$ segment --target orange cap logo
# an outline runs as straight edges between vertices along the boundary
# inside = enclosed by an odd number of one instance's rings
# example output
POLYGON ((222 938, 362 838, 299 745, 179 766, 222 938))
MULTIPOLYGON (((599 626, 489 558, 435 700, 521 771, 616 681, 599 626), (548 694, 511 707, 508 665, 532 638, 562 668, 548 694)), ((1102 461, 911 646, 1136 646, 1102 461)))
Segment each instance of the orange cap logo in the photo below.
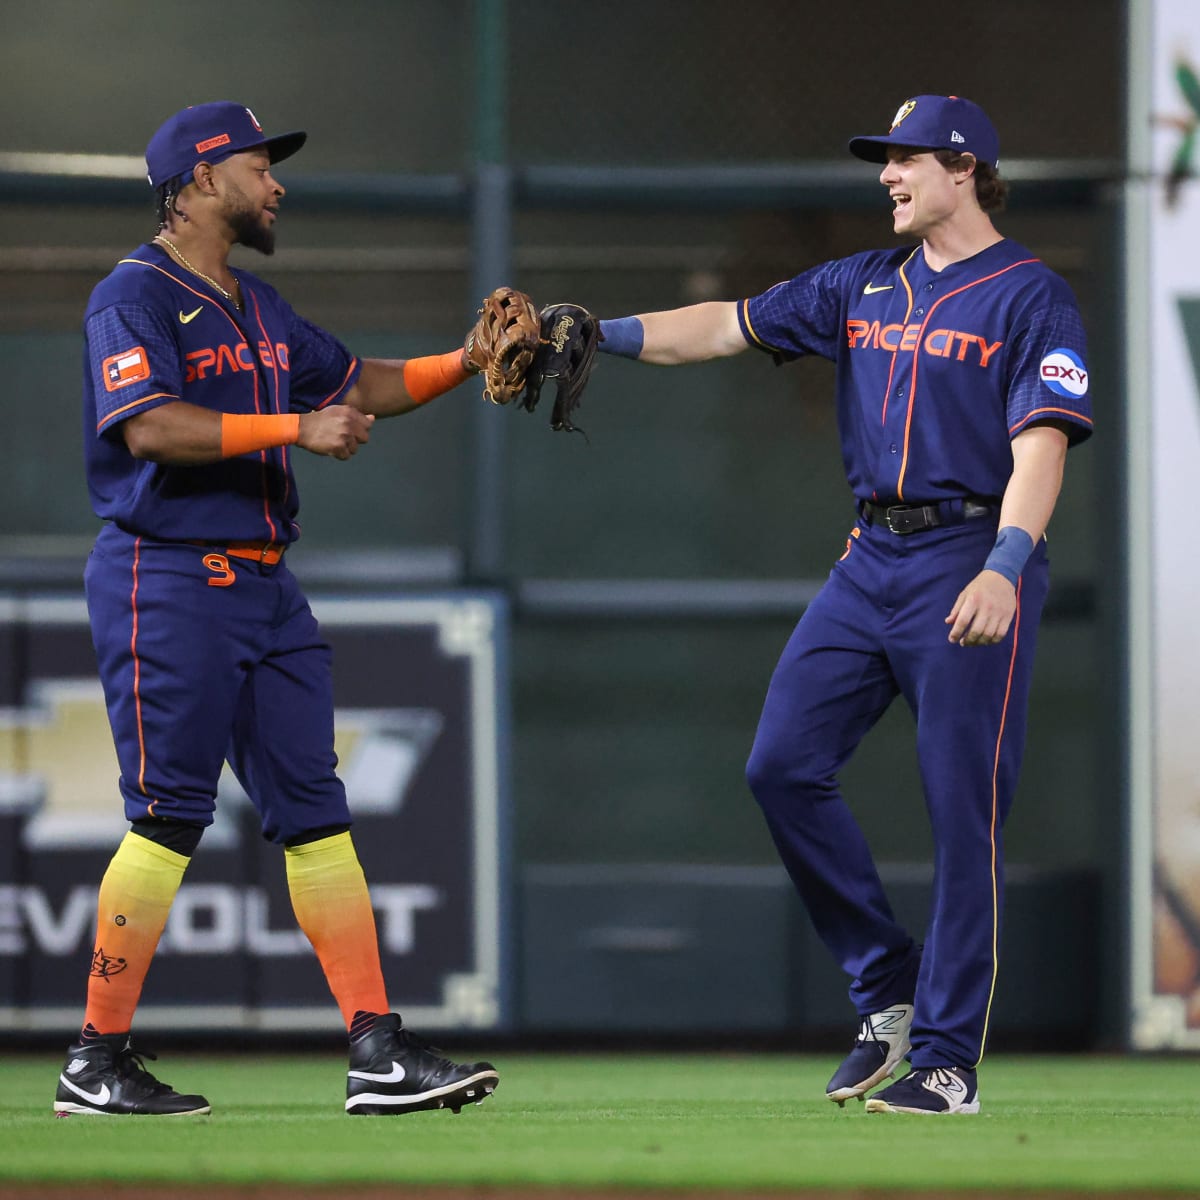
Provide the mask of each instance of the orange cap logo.
POLYGON ((230 144, 232 139, 228 133, 225 133, 200 142, 195 145, 196 152, 202 154, 220 146, 230 144))

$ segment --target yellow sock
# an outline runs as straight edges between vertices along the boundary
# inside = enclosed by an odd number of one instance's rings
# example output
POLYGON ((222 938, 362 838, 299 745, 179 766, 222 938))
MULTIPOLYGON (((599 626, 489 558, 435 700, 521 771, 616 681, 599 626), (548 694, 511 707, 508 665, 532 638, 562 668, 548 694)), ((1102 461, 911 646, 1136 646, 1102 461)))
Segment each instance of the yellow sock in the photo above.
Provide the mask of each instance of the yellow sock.
POLYGON ((366 881, 348 831, 327 838, 285 849, 285 861, 291 901, 299 925, 313 945, 333 995, 349 1030, 356 1011, 385 1013, 389 1011, 381 967, 374 914, 370 902, 366 881))
POLYGON ((126 834, 102 878, 99 892, 96 936, 89 980, 85 1022, 101 1033, 121 1033, 129 1031, 143 984, 173 902, 190 859, 132 832, 126 834))

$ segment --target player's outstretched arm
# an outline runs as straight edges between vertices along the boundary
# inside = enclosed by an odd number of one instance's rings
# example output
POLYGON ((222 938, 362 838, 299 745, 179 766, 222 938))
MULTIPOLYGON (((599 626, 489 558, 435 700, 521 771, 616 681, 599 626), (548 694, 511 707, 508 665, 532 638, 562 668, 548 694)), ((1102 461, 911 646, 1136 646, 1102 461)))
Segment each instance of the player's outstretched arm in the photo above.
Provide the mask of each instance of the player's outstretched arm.
POLYGON ((480 374, 484 382, 484 397, 504 405, 522 392, 527 371, 539 346, 540 319, 532 299, 525 293, 503 284, 484 298, 474 326, 467 333, 462 348, 443 354, 402 360, 364 359, 359 377, 345 398, 345 404, 381 418, 402 415, 460 385, 474 374, 480 374))
POLYGON ((1016 607, 1016 584, 1026 560, 1045 532, 1061 489, 1068 443, 1066 431, 1052 424, 1042 424, 1026 429, 1012 441, 1014 468, 1002 502, 997 541, 981 572, 963 589, 945 620, 951 627, 949 641, 965 646, 997 644, 1007 635, 1016 607))
POLYGON ((677 365, 733 355, 747 349, 748 345, 738 323, 736 302, 713 301, 671 310, 601 321, 601 331, 605 338, 600 344, 600 351, 659 365, 677 365))
POLYGON ((406 360, 364 359, 358 380, 344 398, 344 404, 364 413, 383 418, 403 415, 464 382, 473 374, 463 349, 444 354, 406 360))

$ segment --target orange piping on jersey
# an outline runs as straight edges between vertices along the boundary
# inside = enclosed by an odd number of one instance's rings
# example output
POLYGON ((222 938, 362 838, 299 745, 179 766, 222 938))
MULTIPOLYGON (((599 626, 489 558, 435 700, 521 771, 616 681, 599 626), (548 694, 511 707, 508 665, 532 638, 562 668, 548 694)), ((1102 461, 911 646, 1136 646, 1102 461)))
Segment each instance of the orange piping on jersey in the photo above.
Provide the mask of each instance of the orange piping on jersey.
MULTIPOLYGON (((269 451, 265 449, 260 451, 260 474, 262 490, 264 518, 269 530, 269 541, 273 542, 277 540, 277 528, 270 514, 269 476, 268 472, 269 458, 269 451)), ((254 373, 254 406, 256 414, 262 414, 262 409, 259 398, 258 379, 257 369, 254 373)))
MULTIPOLYGON (((131 605, 132 617, 131 650, 134 670, 133 687, 139 750, 138 788, 144 796, 148 796, 145 786, 145 771, 146 761, 145 742, 140 691, 140 660, 137 650, 139 619, 137 600, 139 585, 138 570, 139 572, 141 536, 135 540, 132 573, 131 605)), ((148 809, 148 814, 153 815, 157 799, 151 799, 148 809)))
POLYGON ((908 408, 906 415, 903 453, 897 487, 897 499, 904 501, 903 485, 908 459, 913 408, 917 391, 917 380, 919 360, 919 349, 924 343, 926 329, 934 313, 941 303, 969 289, 997 278, 1018 267, 1039 262, 1035 257, 1014 263, 990 275, 973 281, 960 287, 940 298, 931 305, 921 325, 913 352, 913 365, 908 408))
POLYGON ((999 906, 997 862, 997 827, 998 811, 997 779, 999 771, 1001 747, 1005 731, 1007 714, 1018 651, 1021 611, 1021 580, 1017 579, 1016 608, 1013 621, 1013 641, 1005 693, 996 741, 992 781, 992 804, 990 834, 991 850, 991 874, 993 917, 992 950, 993 968, 985 1014, 979 1053, 974 1066, 978 1066, 984 1055, 996 980, 998 975, 998 952, 999 906))
MULTIPOLYGON (((903 325, 906 326, 913 307, 913 294, 904 272, 904 268, 909 263, 920 248, 918 245, 901 265, 898 272, 908 298, 908 302, 903 325)), ((885 425, 889 398, 891 393, 891 388, 899 347, 892 352, 892 359, 883 401, 882 410, 881 424, 885 425)))
POLYGON ((741 301, 741 308, 743 320, 746 330, 757 345, 762 348, 776 354, 781 352, 778 348, 764 341, 753 328, 748 309, 749 300, 748 298, 741 301))
POLYGON ((174 400, 180 399, 177 395, 168 393, 155 393, 155 394, 143 397, 112 412, 96 425, 97 432, 102 431, 107 424, 125 412, 156 399, 164 398, 174 400))
MULTIPOLYGON (((277 528, 270 514, 270 494, 268 469, 269 461, 267 449, 259 450, 260 460, 260 475, 264 517, 269 533, 269 541, 273 542, 277 540, 277 528)), ((255 414, 263 415, 262 407, 259 396, 259 375, 258 366, 261 361, 261 352, 252 377, 254 389, 253 398, 255 414)))
POLYGON ((314 406, 314 411, 321 409, 329 404, 342 393, 347 381, 350 377, 358 363, 358 359, 355 355, 352 359, 346 374, 341 382, 334 392, 328 396, 318 404, 314 406))
POLYGON ((234 328, 244 341, 244 333, 234 320, 230 317, 227 311, 209 295, 199 292, 184 280, 178 277, 171 272, 155 264, 135 259, 121 259, 117 265, 125 264, 140 265, 159 272, 200 299, 212 305, 234 328))
POLYGON ((1089 426, 1093 426, 1094 422, 1089 418, 1073 410, 1054 407, 1044 407, 1032 411, 1024 417, 1016 425, 1009 427, 1009 433, 1012 434, 1038 416, 1045 414, 1060 414, 1069 416, 1076 421, 1085 423, 1089 426))
MULTIPOLYGON (((274 412, 278 414, 282 413, 279 395, 279 370, 276 354, 270 354, 269 361, 274 388, 274 412)), ((287 445, 280 447, 284 481, 283 503, 286 504, 290 491, 290 481, 287 468, 287 445)), ((250 295, 254 305, 255 317, 263 342, 269 346, 271 343, 262 321, 260 307, 255 294, 251 291, 250 295)), ((265 450, 263 454, 264 465, 267 460, 267 455, 265 450)))
MULTIPOLYGON (((202 300, 212 304, 233 327, 241 341, 246 342, 245 332, 223 307, 215 302, 212 297, 199 292, 171 272, 155 264, 135 259, 123 259, 118 263, 143 266, 161 273, 202 300)), ((266 450, 259 453, 262 465, 264 514, 270 533, 269 540, 273 542, 277 540, 277 529, 270 516, 266 468, 266 450)), ((262 414, 258 396, 258 373, 257 368, 252 374, 254 390, 254 413, 262 414)), ((255 350, 251 347, 252 356, 255 350)))

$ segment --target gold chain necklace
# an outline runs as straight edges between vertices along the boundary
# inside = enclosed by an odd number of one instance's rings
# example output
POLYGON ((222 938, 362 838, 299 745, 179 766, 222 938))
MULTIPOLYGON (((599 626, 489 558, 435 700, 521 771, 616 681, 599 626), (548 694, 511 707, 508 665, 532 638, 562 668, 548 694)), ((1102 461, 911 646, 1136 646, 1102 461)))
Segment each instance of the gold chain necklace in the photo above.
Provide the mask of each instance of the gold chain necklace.
POLYGON ((152 240, 168 249, 186 269, 209 284, 231 303, 236 303, 233 294, 227 290, 216 281, 206 274, 195 267, 172 241, 159 233, 152 240))

